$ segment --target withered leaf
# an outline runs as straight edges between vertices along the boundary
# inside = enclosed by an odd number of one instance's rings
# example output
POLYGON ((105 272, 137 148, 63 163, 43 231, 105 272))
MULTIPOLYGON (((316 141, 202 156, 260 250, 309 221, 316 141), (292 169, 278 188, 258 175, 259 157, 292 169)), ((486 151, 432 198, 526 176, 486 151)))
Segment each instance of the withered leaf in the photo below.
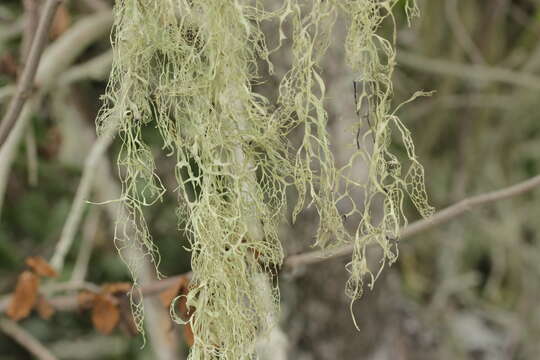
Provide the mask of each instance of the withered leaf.
POLYGON ((42 277, 57 277, 58 274, 54 268, 50 265, 40 256, 31 256, 26 259, 26 264, 38 275, 42 277))
POLYGON ((189 284, 189 280, 185 276, 181 276, 178 281, 162 292, 159 295, 160 300, 164 307, 169 308, 172 302, 176 297, 184 292, 187 293, 187 289, 189 284))
POLYGON ((185 324, 183 331, 185 341, 188 346, 193 346, 194 342, 194 336, 190 323, 186 323, 188 324, 185 324))
POLYGON ((181 293, 182 297, 178 300, 177 304, 177 308, 180 315, 184 321, 188 321, 196 310, 193 306, 188 307, 187 302, 187 297, 189 290, 188 288, 184 288, 184 289, 181 293))
POLYGON ((110 334, 117 325, 119 321, 120 314, 117 306, 110 297, 106 295, 99 294, 94 297, 92 312, 92 322, 95 328, 99 331, 104 334, 110 334))
POLYGON ((38 295, 39 283, 39 277, 30 271, 25 271, 19 275, 17 282, 16 288, 10 300, 6 313, 12 320, 17 321, 27 317, 36 303, 38 295))
POLYGON ((51 304, 42 296, 40 296, 37 303, 36 308, 37 311, 40 317, 45 320, 49 320, 54 314, 55 310, 51 304))
POLYGON ((77 296, 77 300, 79 307, 83 309, 87 309, 91 308, 94 302, 95 297, 98 296, 94 293, 89 291, 81 291, 77 296))
MULTIPOLYGON (((186 296, 182 296, 177 302, 178 313, 179 313, 181 317, 184 321, 188 321, 192 315, 195 310, 195 308, 193 307, 189 307, 188 309, 187 302, 187 298, 186 296)), ((187 291, 186 294, 181 294, 183 295, 187 295, 187 291)))

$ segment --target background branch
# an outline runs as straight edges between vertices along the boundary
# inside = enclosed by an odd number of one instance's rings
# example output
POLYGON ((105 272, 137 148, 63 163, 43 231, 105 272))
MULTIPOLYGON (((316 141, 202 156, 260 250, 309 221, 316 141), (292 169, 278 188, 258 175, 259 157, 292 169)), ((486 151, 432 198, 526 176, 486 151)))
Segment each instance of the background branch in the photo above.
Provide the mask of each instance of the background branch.
POLYGON ((82 282, 86 278, 94 244, 100 224, 100 218, 101 210, 98 208, 91 208, 87 217, 82 227, 82 238, 73 270, 71 276, 71 282, 82 282))
POLYGON ((6 318, 0 318, 0 328, 3 332, 14 340, 39 360, 56 360, 57 358, 43 345, 29 333, 15 322, 6 318))
POLYGON ((434 73, 439 75, 457 77, 471 81, 496 82, 505 83, 511 85, 518 86, 534 90, 540 90, 540 77, 530 73, 515 71, 504 68, 480 65, 476 65, 460 64, 444 60, 429 58, 402 50, 398 52, 398 64, 426 72, 434 73))
POLYGON ((76 233, 79 227, 88 197, 91 190, 95 174, 96 174, 96 169, 101 163, 103 155, 113 140, 117 129, 113 128, 100 136, 92 148, 86 161, 82 177, 80 182, 67 219, 62 232, 61 237, 56 246, 55 251, 51 259, 51 265, 61 273, 64 263, 64 259, 72 245, 76 233))
MULTIPOLYGON (((403 229, 400 234, 400 239, 404 239, 412 236, 436 226, 447 222, 475 207, 491 203, 526 193, 535 189, 540 186, 540 174, 530 179, 512 186, 499 190, 467 198, 436 213, 432 217, 414 222, 403 229)), ((284 271, 290 271, 299 266, 304 265, 313 264, 325 261, 330 258, 348 255, 353 251, 353 245, 348 245, 339 248, 333 251, 314 251, 297 255, 290 256, 284 260, 284 271)))
POLYGON ((4 144, 13 126, 18 119, 26 99, 29 97, 37 71, 40 60, 48 38, 49 30, 54 19, 56 11, 62 0, 48 0, 45 5, 41 15, 39 24, 34 37, 30 51, 21 76, 18 83, 17 90, 11 101, 0 125, 0 147, 4 144))

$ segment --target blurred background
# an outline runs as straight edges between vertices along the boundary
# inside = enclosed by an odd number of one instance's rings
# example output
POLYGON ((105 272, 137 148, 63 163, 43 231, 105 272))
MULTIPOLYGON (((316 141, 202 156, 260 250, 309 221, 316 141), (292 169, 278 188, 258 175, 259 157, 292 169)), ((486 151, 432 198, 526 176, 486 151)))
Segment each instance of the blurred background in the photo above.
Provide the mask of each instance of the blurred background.
MULTIPOLYGON (((106 84, 111 62, 110 35, 112 1, 102 0, 67 1, 58 11, 36 80, 37 88, 22 113, 23 125, 16 127, 0 153, 0 295, 0 309, 6 312, 6 295, 14 291, 19 275, 26 269, 29 255, 50 259, 60 238, 74 238, 62 271, 55 279, 41 278, 41 293, 59 308, 49 316, 37 310, 17 323, 59 359, 186 359, 189 333, 170 322, 166 308, 157 299, 147 299, 147 345, 141 350, 142 338, 134 334, 123 303, 119 304, 120 320, 113 329, 96 326, 95 314, 70 303, 82 289, 94 290, 96 285, 131 281, 125 266, 120 260, 112 242, 115 218, 114 204, 83 206, 80 226, 71 229, 72 205, 85 165, 95 176, 89 187, 88 201, 99 202, 118 198, 119 190, 115 160, 120 145, 114 141, 101 158, 91 150, 96 141, 94 122, 106 84)), ((279 326, 259 349, 261 359, 342 360, 459 359, 540 359, 540 191, 534 191, 476 209, 448 223, 401 241, 399 261, 383 272, 375 287, 351 307, 361 331, 355 329, 345 291, 347 256, 298 268, 280 277, 281 309, 279 326)), ((421 17, 408 28, 402 5, 396 10, 398 29, 398 67, 394 75, 396 104, 408 99, 416 90, 437 91, 432 97, 420 98, 398 113, 412 132, 418 154, 426 172, 426 183, 431 202, 438 210, 467 197, 505 187, 540 174, 540 3, 536 0, 420 0, 421 17)), ((338 18, 334 41, 323 63, 323 75, 327 83, 329 124, 336 161, 343 166, 354 145, 355 108, 352 82, 355 77, 344 63, 343 45, 346 24, 338 18)), ((0 113, 4 113, 20 71, 34 8, 41 0, 2 0, 0 7, 0 113)), ((169 277, 191 270, 184 237, 177 231, 176 196, 169 192, 162 201, 147 210, 147 220, 162 257, 160 270, 169 277)), ((317 218, 310 210, 303 212, 296 224, 283 224, 282 239, 287 255, 310 251, 317 218)), ((14 341, 9 321, 0 325, 0 359, 32 359, 27 349, 14 341)), ((256 90, 273 99, 279 80, 290 64, 286 43, 282 52, 274 56, 276 75, 256 90)), ((153 137, 159 175, 170 190, 175 188, 174 165, 160 150, 160 139, 153 137)), ((419 217, 411 206, 407 210, 411 222, 419 217)), ((268 37, 276 36, 275 29, 268 23, 268 37)), ((395 151, 405 151, 396 138, 395 151)), ((391 29, 386 23, 382 32, 389 36, 391 29)), ((271 6, 281 2, 265 0, 271 6)))

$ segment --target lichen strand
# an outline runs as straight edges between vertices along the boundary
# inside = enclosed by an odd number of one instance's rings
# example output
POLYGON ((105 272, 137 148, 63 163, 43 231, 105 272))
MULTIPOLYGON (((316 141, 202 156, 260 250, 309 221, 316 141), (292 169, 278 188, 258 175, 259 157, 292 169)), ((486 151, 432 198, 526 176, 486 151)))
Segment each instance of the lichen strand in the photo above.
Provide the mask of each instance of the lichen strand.
MULTIPOLYGON (((97 124, 101 128, 117 123, 123 146, 119 158, 123 187, 123 205, 133 217, 119 220, 119 224, 129 224, 138 229, 138 236, 128 240, 128 236, 117 236, 117 246, 143 246, 148 254, 156 256, 142 214, 142 208, 156 201, 163 192, 163 187, 156 175, 149 146, 142 139, 142 128, 153 122, 161 134, 164 149, 177 158, 176 172, 181 203, 179 210, 182 228, 188 233, 191 246, 193 277, 187 303, 196 310, 190 320, 196 339, 190 357, 194 359, 226 358, 239 359, 249 357, 256 337, 268 330, 279 302, 277 285, 268 293, 256 280, 282 262, 283 254, 277 235, 278 225, 283 216, 284 188, 293 167, 287 157, 287 144, 277 119, 271 120, 266 99, 252 91, 251 86, 257 79, 257 62, 268 53, 258 24, 267 14, 260 8, 233 1, 211 0, 194 0, 189 2, 125 0, 117 3, 114 42, 114 65, 105 105, 97 124)), ((135 259, 126 258, 134 276, 135 259)))
MULTIPOLYGON (((398 0, 330 1, 285 0, 281 9, 269 12, 256 0, 120 0, 115 3, 114 57, 112 73, 97 124, 100 131, 110 126, 118 127, 122 145, 118 160, 122 185, 122 213, 118 220, 115 242, 134 277, 135 285, 141 258, 126 255, 125 249, 136 248, 157 265, 159 257, 144 220, 143 208, 159 201, 165 190, 157 175, 150 146, 142 136, 144 127, 157 127, 167 154, 175 157, 180 229, 188 234, 192 256, 193 277, 187 302, 195 311, 189 319, 196 338, 189 359, 252 359, 255 339, 270 329, 279 304, 278 288, 270 273, 283 262, 283 254, 277 233, 286 206, 285 189, 292 186, 300 195, 293 212, 293 219, 307 206, 314 205, 320 216, 316 244, 326 249, 348 242, 355 243, 348 291, 353 299, 359 296, 364 276, 371 273, 366 260, 366 246, 375 242, 384 250, 383 260, 393 261, 396 255, 390 245, 406 219, 401 211, 406 192, 423 215, 430 215, 423 183, 423 170, 416 158, 410 134, 391 109, 392 86, 391 77, 394 65, 394 43, 376 34, 384 18, 392 19, 391 10, 398 0), (370 127, 364 132, 363 145, 344 168, 336 170, 327 135, 327 114, 324 108, 325 86, 321 76, 320 61, 327 49, 334 22, 339 12, 349 18, 350 28, 346 43, 347 60, 353 70, 361 74, 358 112, 368 114, 370 127), (260 81, 258 63, 266 61, 271 71, 270 55, 260 23, 275 18, 279 24, 280 46, 285 38, 284 23, 291 23, 292 66, 281 81, 277 103, 272 107, 267 99, 253 91, 252 85, 260 81), (411 165, 404 176, 397 157, 389 149, 392 129, 400 131, 411 165), (351 170, 359 160, 369 168, 369 181, 364 183, 354 178, 351 170), (355 233, 346 232, 342 215, 361 214, 355 233), (303 140, 300 148, 294 149, 286 138, 293 129, 303 129, 303 140), (344 199, 355 204, 351 213, 341 214, 337 205, 344 199), (358 190, 363 194, 364 204, 356 204, 358 190)), ((142 308, 134 301, 138 325, 142 331, 142 308)), ((406 5, 407 12, 416 13, 416 5, 411 2, 406 5)), ((359 126, 367 122, 361 117, 359 126)))
POLYGON ((303 141, 299 148, 295 150, 293 180, 299 196, 292 215, 294 221, 297 216, 306 206, 306 198, 308 194, 312 202, 308 206, 314 203, 320 219, 316 237, 316 244, 325 247, 341 243, 347 236, 337 206, 335 196, 337 188, 336 171, 328 140, 327 127, 328 116, 324 108, 325 92, 325 85, 320 73, 320 61, 328 48, 332 30, 337 14, 335 3, 314 1, 308 7, 304 1, 287 1, 288 11, 292 20, 292 50, 293 60, 291 68, 282 79, 279 89, 278 109, 274 114, 280 118, 281 123, 287 124, 292 128, 303 127, 303 141))
MULTIPOLYGON (((340 200, 346 199, 349 203, 356 204, 350 196, 358 187, 363 189, 363 204, 359 208, 355 206, 347 215, 360 214, 360 220, 353 237, 354 249, 352 261, 346 266, 351 275, 346 287, 348 295, 354 300, 362 296, 363 282, 367 276, 370 288, 387 262, 391 264, 397 257, 397 242, 399 238, 399 229, 408 222, 403 212, 404 195, 407 193, 420 214, 425 217, 430 216, 434 210, 428 203, 424 182, 424 170, 417 158, 410 132, 398 118, 397 113, 401 105, 392 110, 393 85, 391 80, 395 65, 395 21, 392 10, 401 1, 395 0, 338 1, 340 7, 349 18, 349 28, 345 46, 348 65, 359 75, 355 80, 357 113, 359 117, 359 132, 364 129, 357 151, 340 171, 339 179, 343 182, 340 200), (390 149, 392 132, 398 130, 410 163, 405 173, 397 156, 390 149), (382 255, 379 268, 374 271, 369 267, 366 257, 367 247, 373 243, 381 247, 382 255), (368 181, 361 183, 354 175, 353 170, 359 163, 368 169, 368 181), (386 19, 393 27, 393 34, 390 40, 379 35, 379 28, 386 19)), ((409 19, 418 14, 418 9, 414 0, 408 0, 405 4, 405 10, 409 19)), ((411 99, 427 94, 418 92, 411 99)))
POLYGON ((142 139, 142 128, 153 120, 155 105, 150 99, 155 90, 155 82, 159 75, 152 66, 156 46, 155 39, 163 37, 160 23, 163 18, 162 3, 149 1, 143 5, 140 1, 122 0, 117 2, 115 9, 115 21, 112 39, 114 55, 113 66, 107 90, 103 97, 104 103, 97 120, 98 133, 109 127, 118 127, 118 134, 122 141, 122 147, 118 156, 119 174, 122 185, 121 205, 116 227, 114 240, 121 256, 133 276, 135 291, 132 296, 132 306, 138 330, 142 332, 143 308, 140 296, 134 296, 138 288, 140 268, 147 262, 145 256, 157 266, 159 262, 159 254, 156 247, 153 243, 143 215, 143 207, 148 206, 159 200, 165 189, 155 173, 155 166, 150 147, 142 139))
POLYGON ((177 112, 171 117, 176 122, 173 146, 177 149, 177 168, 182 200, 186 204, 179 212, 180 219, 189 219, 186 225, 191 241, 193 280, 186 304, 196 309, 190 321, 195 335, 195 342, 190 355, 191 359, 242 359, 251 357, 255 338, 268 330, 279 303, 277 287, 273 287, 270 293, 260 290, 264 288, 256 279, 275 265, 281 264, 283 255, 277 232, 284 202, 285 174, 292 170, 286 157, 286 144, 276 121, 268 121, 269 117, 267 100, 252 91, 251 84, 257 80, 257 60, 267 53, 261 31, 255 25, 259 16, 265 16, 258 9, 230 1, 214 0, 193 0, 189 12, 180 13, 181 28, 190 21, 195 41, 186 38, 185 30, 180 37, 180 47, 185 49, 185 56, 178 58, 180 81, 174 85, 183 91, 175 99, 177 112))

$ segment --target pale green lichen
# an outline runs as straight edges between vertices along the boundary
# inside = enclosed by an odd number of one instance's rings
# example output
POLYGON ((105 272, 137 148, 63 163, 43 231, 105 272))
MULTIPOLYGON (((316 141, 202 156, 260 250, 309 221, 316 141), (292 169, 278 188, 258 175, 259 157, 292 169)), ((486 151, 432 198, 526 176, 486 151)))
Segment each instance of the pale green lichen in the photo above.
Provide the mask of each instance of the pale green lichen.
MULTIPOLYGON (((369 276, 371 287, 385 264, 394 262, 397 257, 397 244, 400 227, 406 225, 407 220, 403 212, 404 193, 406 192, 422 216, 430 216, 434 210, 428 203, 424 182, 424 171, 416 156, 410 132, 403 124, 396 114, 400 107, 392 110, 393 87, 392 76, 395 66, 395 19, 392 11, 399 1, 395 0, 366 0, 362 1, 343 1, 338 4, 349 17, 349 27, 345 46, 348 65, 360 76, 355 81, 357 114, 359 115, 359 131, 364 128, 362 140, 358 140, 358 149, 344 168, 340 169, 339 179, 344 183, 340 201, 346 199, 353 209, 346 216, 360 214, 360 221, 353 236, 354 248, 352 259, 347 266, 351 276, 347 284, 347 293, 352 299, 356 299, 362 295, 364 277, 369 276), (392 133, 396 129, 401 136, 410 164, 404 174, 402 165, 390 148, 392 133), (376 244, 383 250, 379 269, 374 271, 369 268, 366 256, 367 247, 372 244, 376 244), (379 35, 380 26, 388 19, 393 29, 393 37, 389 40, 379 35), (366 166, 368 179, 364 182, 359 181, 352 170, 359 164, 366 166), (350 194, 357 193, 358 188, 362 189, 363 203, 360 208, 350 194)), ((414 1, 406 1, 405 8, 408 16, 417 15, 418 9, 414 1)), ((425 94, 417 92, 412 98, 425 94)))
MULTIPOLYGON (((392 247, 406 219, 402 210, 405 191, 424 217, 431 213, 423 183, 423 169, 416 158, 410 133, 391 109, 395 41, 378 36, 378 30, 385 18, 393 21, 392 10, 398 0, 328 1, 286 0, 277 11, 267 11, 258 0, 118 0, 115 7, 114 62, 104 106, 98 119, 98 129, 117 125, 122 144, 118 162, 123 186, 123 215, 119 218, 115 239, 119 250, 134 247, 157 264, 159 257, 144 220, 143 209, 159 200, 166 190, 157 176, 152 151, 142 135, 144 127, 153 126, 159 130, 166 153, 175 157, 180 229, 188 234, 192 256, 193 277, 186 303, 196 309, 189 321, 196 337, 190 359, 252 359, 255 339, 270 329, 279 304, 279 289, 269 274, 283 262, 283 252, 278 237, 278 229, 286 207, 285 189, 291 185, 300 196, 293 211, 293 219, 305 208, 308 198, 320 215, 316 244, 324 248, 351 242, 355 244, 354 256, 348 266, 351 276, 347 289, 353 300, 360 295, 364 276, 374 274, 367 266, 366 246, 377 243, 383 250, 383 261, 395 261, 396 254, 392 247), (362 145, 343 169, 336 169, 327 134, 327 114, 324 107, 325 87, 320 63, 329 45, 334 23, 339 14, 348 18, 349 32, 345 46, 349 67, 362 76, 355 80, 360 89, 357 99, 358 114, 366 113, 369 125, 363 135, 362 145), (268 19, 278 19, 280 46, 286 38, 284 23, 291 23, 292 67, 281 81, 276 106, 251 88, 260 80, 259 61, 266 62, 271 72, 270 54, 260 24, 268 19), (392 129, 400 131, 411 165, 403 175, 398 157, 389 151, 392 129), (369 177, 367 183, 355 178, 351 170, 359 160, 368 167, 369 177), (293 129, 303 129, 303 141, 299 148, 293 149, 287 138, 293 129), (343 217, 360 214, 356 232, 347 232, 343 217), (341 214, 338 205, 345 200, 353 204, 351 212, 341 214), (355 195, 360 193, 364 201, 361 205, 355 195)), ((123 256, 135 279, 140 258, 123 256)), ((406 2, 407 14, 417 13, 415 2, 406 2)), ((141 326, 142 308, 135 302, 137 324, 141 326)), ((365 118, 359 117, 359 127, 365 127, 365 118)))

